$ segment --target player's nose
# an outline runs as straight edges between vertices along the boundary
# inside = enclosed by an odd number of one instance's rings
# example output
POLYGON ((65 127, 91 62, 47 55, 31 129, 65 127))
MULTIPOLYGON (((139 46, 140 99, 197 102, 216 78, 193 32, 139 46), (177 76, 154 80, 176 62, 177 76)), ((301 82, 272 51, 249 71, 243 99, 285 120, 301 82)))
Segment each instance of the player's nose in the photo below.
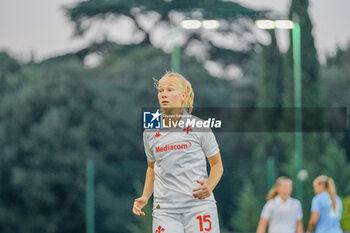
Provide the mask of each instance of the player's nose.
POLYGON ((166 93, 162 93, 161 96, 162 99, 168 98, 168 97, 166 93))

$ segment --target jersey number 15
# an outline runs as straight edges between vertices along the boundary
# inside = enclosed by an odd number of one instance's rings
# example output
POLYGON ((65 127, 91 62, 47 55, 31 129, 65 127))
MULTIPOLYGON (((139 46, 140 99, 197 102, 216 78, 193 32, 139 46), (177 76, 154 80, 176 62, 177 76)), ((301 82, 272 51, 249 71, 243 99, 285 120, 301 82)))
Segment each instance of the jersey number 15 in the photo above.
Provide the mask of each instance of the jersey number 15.
POLYGON ((209 225, 208 228, 205 228, 204 231, 210 231, 212 227, 212 226, 211 222, 209 218, 210 218, 210 215, 205 215, 201 216, 198 216, 195 218, 199 220, 199 223, 200 231, 203 232, 203 222, 209 223, 207 224, 209 225))

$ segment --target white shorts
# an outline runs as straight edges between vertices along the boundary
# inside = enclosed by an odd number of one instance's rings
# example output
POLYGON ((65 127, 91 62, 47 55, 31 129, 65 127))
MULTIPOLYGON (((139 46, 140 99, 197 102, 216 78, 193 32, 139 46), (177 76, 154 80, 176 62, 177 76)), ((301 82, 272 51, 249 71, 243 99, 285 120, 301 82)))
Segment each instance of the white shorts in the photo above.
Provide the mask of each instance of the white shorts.
POLYGON ((203 207, 198 207, 192 208, 182 213, 178 213, 166 212, 166 210, 153 210, 153 229, 152 233, 220 233, 217 209, 216 207, 209 207, 205 206, 203 207))

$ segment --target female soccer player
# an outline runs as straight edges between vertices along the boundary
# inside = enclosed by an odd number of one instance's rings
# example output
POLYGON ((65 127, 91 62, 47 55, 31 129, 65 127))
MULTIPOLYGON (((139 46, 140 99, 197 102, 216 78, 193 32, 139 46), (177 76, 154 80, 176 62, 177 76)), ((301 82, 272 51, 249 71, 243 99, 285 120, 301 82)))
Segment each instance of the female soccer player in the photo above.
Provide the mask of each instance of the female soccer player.
POLYGON ((319 175, 313 182, 313 188, 316 195, 312 200, 311 209, 311 214, 307 231, 309 233, 313 230, 313 229, 316 224, 316 229, 315 233, 342 233, 342 230, 340 226, 340 222, 342 210, 342 203, 340 198, 336 194, 336 188, 333 179, 325 175, 319 175))
POLYGON ((303 233, 302 214, 302 210, 301 205, 299 201, 290 197, 292 190, 292 182, 289 178, 283 177, 279 177, 276 181, 275 185, 270 191, 267 196, 267 203, 264 205, 260 220, 257 229, 256 233, 265 233, 266 231, 267 225, 269 225, 269 233, 303 233))
MULTIPOLYGON (((153 208, 153 233, 197 233, 201 232, 220 233, 216 202, 212 193, 223 173, 223 168, 218 146, 214 134, 210 132, 199 132, 195 130, 185 129, 176 130, 169 128, 157 132, 145 130, 143 134, 144 144, 148 165, 143 193, 141 197, 134 200, 133 211, 134 215, 145 215, 142 209, 147 203, 153 192, 154 193, 153 208), (206 157, 210 165, 210 174, 208 178, 206 166, 206 157)), ((189 114, 192 112, 194 94, 190 82, 178 73, 167 72, 156 85, 158 89, 158 99, 166 125, 183 121, 192 116, 198 120, 199 119, 189 114)))

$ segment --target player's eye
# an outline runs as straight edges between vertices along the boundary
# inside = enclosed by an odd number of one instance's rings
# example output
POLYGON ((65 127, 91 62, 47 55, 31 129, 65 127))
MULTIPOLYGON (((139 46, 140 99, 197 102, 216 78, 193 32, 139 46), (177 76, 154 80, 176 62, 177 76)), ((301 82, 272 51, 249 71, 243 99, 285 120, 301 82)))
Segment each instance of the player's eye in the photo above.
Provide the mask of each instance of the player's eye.
POLYGON ((163 89, 158 89, 159 94, 160 93, 163 92, 163 89))

